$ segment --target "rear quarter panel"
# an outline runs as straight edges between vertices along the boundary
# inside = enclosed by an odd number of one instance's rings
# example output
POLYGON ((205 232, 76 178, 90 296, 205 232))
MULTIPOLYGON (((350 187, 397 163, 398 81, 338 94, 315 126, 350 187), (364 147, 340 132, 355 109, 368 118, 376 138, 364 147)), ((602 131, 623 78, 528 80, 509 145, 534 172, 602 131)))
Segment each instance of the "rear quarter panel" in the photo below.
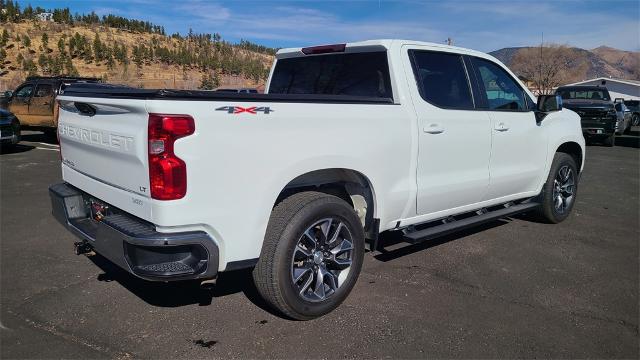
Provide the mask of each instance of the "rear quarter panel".
POLYGON ((254 258, 259 256, 270 213, 281 190, 296 177, 311 171, 329 168, 343 168, 355 170, 366 176, 374 189, 376 200, 375 216, 380 218, 383 224, 392 218, 400 218, 410 200, 410 192, 415 190, 412 132, 414 128, 413 118, 403 105, 253 103, 230 103, 203 101, 176 101, 148 100, 146 109, 151 113, 180 113, 192 115, 196 121, 196 134, 176 141, 175 153, 187 163, 188 187, 186 197, 175 201, 153 201, 153 221, 164 231, 171 231, 173 227, 188 224, 205 227, 218 242, 222 260, 219 269, 224 270, 226 262, 254 258), (269 106, 272 112, 252 114, 248 113, 230 114, 216 109, 225 106, 269 106))

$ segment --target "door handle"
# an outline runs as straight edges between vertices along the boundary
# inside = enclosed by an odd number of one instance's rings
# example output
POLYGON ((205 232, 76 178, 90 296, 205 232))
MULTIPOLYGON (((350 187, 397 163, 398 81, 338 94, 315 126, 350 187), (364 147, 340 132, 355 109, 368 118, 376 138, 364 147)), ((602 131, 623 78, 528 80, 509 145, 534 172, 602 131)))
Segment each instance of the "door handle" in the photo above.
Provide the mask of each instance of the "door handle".
POLYGON ((424 127, 423 130, 425 133, 434 134, 439 134, 443 132, 444 132, 444 128, 435 122, 424 127))
POLYGON ((495 125, 494 129, 497 131, 503 132, 509 130, 509 128, 507 124, 503 122, 500 122, 495 125))

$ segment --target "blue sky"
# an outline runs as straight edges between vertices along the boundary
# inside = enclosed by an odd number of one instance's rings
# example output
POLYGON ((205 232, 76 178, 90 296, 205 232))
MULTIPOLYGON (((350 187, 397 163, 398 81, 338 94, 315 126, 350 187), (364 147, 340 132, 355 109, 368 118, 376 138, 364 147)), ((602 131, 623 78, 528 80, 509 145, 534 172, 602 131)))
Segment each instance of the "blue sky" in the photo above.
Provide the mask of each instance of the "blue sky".
POLYGON ((73 12, 95 12, 101 15, 110 13, 150 21, 164 26, 168 33, 179 32, 185 34, 190 27, 196 32, 219 32, 226 40, 237 41, 242 38, 272 47, 284 47, 354 41, 378 38, 402 38, 443 43, 450 36, 456 45, 486 51, 492 51, 503 47, 539 44, 543 31, 545 42, 561 43, 589 49, 602 45, 628 50, 640 50, 640 1, 636 0, 558 0, 554 1, 534 0, 490 0, 484 1, 462 0, 441 1, 409 0, 368 0, 318 1, 305 0, 273 1, 269 0, 257 1, 149 0, 74 0, 63 1, 53 0, 37 1, 19 1, 22 7, 28 4, 47 8, 70 7, 73 12))

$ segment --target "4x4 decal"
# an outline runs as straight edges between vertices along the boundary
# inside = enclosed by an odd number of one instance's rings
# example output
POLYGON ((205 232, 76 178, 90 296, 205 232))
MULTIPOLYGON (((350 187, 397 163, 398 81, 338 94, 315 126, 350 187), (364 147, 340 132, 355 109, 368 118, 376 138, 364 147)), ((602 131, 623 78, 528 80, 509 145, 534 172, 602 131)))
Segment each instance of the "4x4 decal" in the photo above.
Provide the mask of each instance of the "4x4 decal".
POLYGON ((223 106, 216 109, 216 111, 225 111, 230 114, 238 114, 243 113, 256 114, 259 112, 266 114, 268 114, 275 111, 269 108, 271 107, 258 107, 254 106, 245 108, 240 106, 223 106))

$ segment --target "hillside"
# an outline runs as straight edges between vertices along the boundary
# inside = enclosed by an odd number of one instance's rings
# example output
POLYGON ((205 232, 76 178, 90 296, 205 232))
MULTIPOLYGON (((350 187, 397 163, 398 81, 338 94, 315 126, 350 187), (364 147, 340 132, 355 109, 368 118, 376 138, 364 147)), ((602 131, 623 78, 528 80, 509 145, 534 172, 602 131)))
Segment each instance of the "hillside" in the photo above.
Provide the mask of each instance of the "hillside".
MULTIPOLYGON (((640 52, 633 52, 620 50, 604 46, 595 49, 587 50, 573 47, 569 49, 571 52, 571 63, 568 67, 567 73, 563 75, 566 82, 575 82, 598 77, 609 77, 621 79, 640 80, 640 52)), ((535 49, 535 47, 511 47, 497 50, 489 53, 497 58, 510 67, 514 65, 513 61, 517 58, 517 54, 528 50, 535 49)))
POLYGON ((190 89, 223 87, 259 87, 263 85, 273 58, 274 50, 244 41, 239 44, 232 44, 223 40, 219 34, 196 34, 192 32, 184 36, 177 34, 166 36, 162 27, 147 23, 115 17, 116 21, 107 21, 106 17, 100 19, 94 14, 58 19, 54 21, 41 21, 36 18, 37 11, 25 9, 12 17, 3 13, 0 41, 0 91, 14 88, 29 75, 76 75, 101 78, 107 81, 137 87, 190 89), (130 23, 144 25, 133 31, 130 23), (123 21, 122 28, 116 28, 123 21))

